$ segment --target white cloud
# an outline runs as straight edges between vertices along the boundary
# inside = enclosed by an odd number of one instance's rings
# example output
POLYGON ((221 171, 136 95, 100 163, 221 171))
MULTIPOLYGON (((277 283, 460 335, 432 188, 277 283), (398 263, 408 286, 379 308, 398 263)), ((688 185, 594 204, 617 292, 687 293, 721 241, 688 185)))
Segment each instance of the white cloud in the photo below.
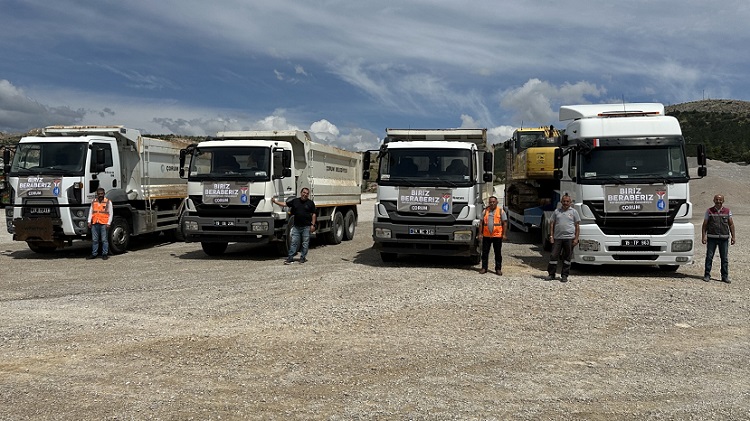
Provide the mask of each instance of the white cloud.
POLYGON ((584 81, 573 84, 566 82, 560 86, 556 86, 549 82, 534 78, 527 81, 523 86, 509 89, 501 93, 500 106, 512 113, 514 122, 520 126, 531 126, 548 125, 557 121, 559 105, 589 103, 588 97, 598 98, 606 93, 606 89, 584 81))
POLYGON ((0 130, 12 132, 22 132, 34 128, 43 127, 48 125, 65 124, 77 124, 83 119, 86 113, 82 108, 74 109, 67 106, 48 106, 40 103, 28 97, 23 90, 15 86, 7 80, 0 80, 0 130))

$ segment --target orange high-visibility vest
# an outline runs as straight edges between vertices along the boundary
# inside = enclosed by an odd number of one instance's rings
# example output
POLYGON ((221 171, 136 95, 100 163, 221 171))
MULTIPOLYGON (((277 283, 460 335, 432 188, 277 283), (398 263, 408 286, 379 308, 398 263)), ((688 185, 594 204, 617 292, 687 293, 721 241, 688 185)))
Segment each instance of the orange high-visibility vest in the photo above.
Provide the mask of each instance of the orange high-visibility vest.
POLYGON ((102 202, 95 200, 92 203, 92 213, 91 224, 102 224, 106 225, 109 220, 109 215, 107 211, 107 203, 110 201, 105 197, 102 202))
POLYGON ((502 208, 498 206, 495 210, 493 217, 493 231, 491 232, 489 231, 488 222, 490 210, 489 208, 485 208, 483 219, 483 237, 493 237, 502 238, 503 234, 502 217, 502 208))

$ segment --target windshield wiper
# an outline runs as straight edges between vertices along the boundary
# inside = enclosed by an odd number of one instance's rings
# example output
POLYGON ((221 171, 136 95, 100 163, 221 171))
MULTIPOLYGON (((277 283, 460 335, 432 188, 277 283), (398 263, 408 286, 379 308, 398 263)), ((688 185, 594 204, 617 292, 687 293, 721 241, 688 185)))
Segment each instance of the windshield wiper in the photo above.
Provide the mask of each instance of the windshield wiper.
POLYGON ((602 176, 598 176, 591 178, 586 178, 589 180, 610 180, 614 182, 616 184, 625 184, 627 181, 627 179, 624 179, 610 175, 600 175, 602 176))

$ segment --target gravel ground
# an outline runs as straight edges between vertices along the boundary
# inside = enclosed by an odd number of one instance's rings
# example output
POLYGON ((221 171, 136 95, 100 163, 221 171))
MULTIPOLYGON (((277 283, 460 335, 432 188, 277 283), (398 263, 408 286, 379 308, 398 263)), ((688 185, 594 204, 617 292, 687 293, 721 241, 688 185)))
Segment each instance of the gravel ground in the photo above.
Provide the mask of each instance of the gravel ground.
POLYGON ((750 419, 750 272, 748 230, 748 168, 712 162, 708 178, 693 183, 697 227, 715 192, 723 191, 734 214, 739 243, 729 249, 732 284, 701 281, 704 248, 698 240, 697 263, 670 274, 652 268, 597 267, 573 269, 569 284, 543 281, 546 259, 530 238, 514 232, 504 247, 504 276, 482 275, 459 259, 405 258, 385 266, 371 247, 372 194, 364 196, 356 239, 334 246, 314 244, 307 263, 287 266, 269 249, 233 244, 222 258, 207 258, 197 244, 142 242, 126 254, 104 260, 86 261, 87 245, 82 243, 49 256, 37 255, 0 233, 0 420, 43 419, 338 419, 544 419, 639 420, 650 419, 735 420, 750 419))

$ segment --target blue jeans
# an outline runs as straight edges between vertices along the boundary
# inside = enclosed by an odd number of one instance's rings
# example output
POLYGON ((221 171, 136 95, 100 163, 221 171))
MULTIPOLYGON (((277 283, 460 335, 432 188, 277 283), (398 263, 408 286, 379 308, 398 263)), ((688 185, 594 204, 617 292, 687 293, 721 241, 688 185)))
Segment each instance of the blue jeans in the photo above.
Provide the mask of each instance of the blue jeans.
POLYGON ((708 237, 707 240, 707 244, 704 276, 709 276, 712 268, 712 261, 714 257, 717 246, 718 246, 721 263, 721 279, 725 281, 729 279, 728 272, 728 255, 729 239, 712 238, 708 237))
POLYGON ((91 230, 92 240, 92 255, 97 257, 100 240, 102 244, 102 256, 108 255, 108 247, 109 249, 107 228, 106 224, 92 224, 91 230))
POLYGON ((308 252, 310 236, 310 226, 300 227, 292 225, 291 230, 291 243, 290 247, 288 251, 288 258, 287 260, 291 261, 296 253, 300 245, 300 238, 302 242, 302 245, 300 259, 305 259, 308 252))

